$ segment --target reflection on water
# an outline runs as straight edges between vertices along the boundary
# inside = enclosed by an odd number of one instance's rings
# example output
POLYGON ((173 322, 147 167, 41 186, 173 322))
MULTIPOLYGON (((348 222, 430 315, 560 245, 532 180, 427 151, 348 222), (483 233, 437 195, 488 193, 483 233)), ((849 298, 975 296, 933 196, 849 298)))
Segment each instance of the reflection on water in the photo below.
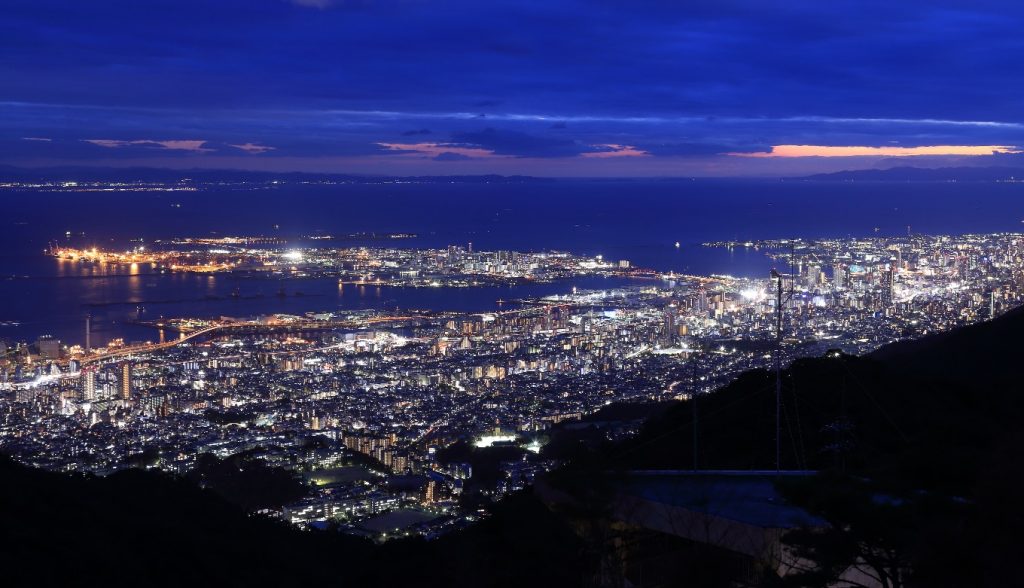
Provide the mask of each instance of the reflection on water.
POLYGON ((257 278, 157 272, 145 267, 90 265, 40 256, 37 277, 0 281, 0 298, 6 301, 0 317, 32 317, 16 327, 5 327, 0 336, 4 338, 32 340, 41 334, 50 334, 72 344, 84 339, 84 321, 87 314, 92 316, 92 345, 100 345, 113 338, 123 338, 127 341, 163 340, 166 334, 134 324, 130 321, 189 316, 210 318, 224 316, 244 317, 275 313, 298 314, 314 311, 411 308, 444 311, 486 311, 498 309, 512 300, 570 291, 574 287, 581 289, 616 287, 630 282, 621 279, 597 277, 581 278, 558 283, 470 288, 406 288, 359 285, 346 288, 334 279, 303 279, 257 278))
MULTIPOLYGON (((846 184, 767 181, 658 180, 508 184, 393 184, 337 186, 287 186, 263 192, 241 191, 175 193, 176 208, 160 193, 113 193, 90 199, 74 193, 32 193, 30 199, 11 194, 0 217, 0 321, 21 321, 22 325, 0 327, 0 338, 30 340, 47 333, 75 343, 84 338, 84 316, 89 311, 96 317, 97 341, 121 335, 127 340, 158 337, 156 333, 124 324, 137 316, 249 316, 262 313, 385 307, 426 308, 441 310, 491 310, 497 301, 605 285, 584 280, 516 288, 458 289, 394 289, 366 286, 343 288, 331 279, 296 282, 168 273, 145 263, 133 268, 54 260, 40 254, 53 239, 72 233, 82 246, 127 244, 126 239, 211 235, 269 235, 288 239, 320 230, 334 235, 366 231, 416 233, 419 237, 395 243, 378 240, 361 246, 441 247, 472 241, 478 249, 558 250, 630 260, 634 266, 697 274, 765 275, 772 264, 758 251, 701 248, 705 240, 905 234, 907 226, 931 234, 1022 230, 1024 183, 846 184), (283 285, 288 296, 276 296, 283 285)), ((349 240, 331 246, 353 245, 349 240)))

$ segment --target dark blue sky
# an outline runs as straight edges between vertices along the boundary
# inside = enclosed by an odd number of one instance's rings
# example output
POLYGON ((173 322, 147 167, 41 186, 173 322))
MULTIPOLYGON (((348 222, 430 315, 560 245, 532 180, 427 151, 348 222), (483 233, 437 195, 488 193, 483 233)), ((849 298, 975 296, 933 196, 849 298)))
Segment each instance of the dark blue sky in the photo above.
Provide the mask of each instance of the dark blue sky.
POLYGON ((522 173, 541 175, 773 175, 890 165, 1018 165, 1017 146, 1024 145, 1024 6, 1019 2, 916 0, 710 1, 404 0, 4 0, 0 16, 0 163, 19 165, 148 165, 403 174, 522 173))

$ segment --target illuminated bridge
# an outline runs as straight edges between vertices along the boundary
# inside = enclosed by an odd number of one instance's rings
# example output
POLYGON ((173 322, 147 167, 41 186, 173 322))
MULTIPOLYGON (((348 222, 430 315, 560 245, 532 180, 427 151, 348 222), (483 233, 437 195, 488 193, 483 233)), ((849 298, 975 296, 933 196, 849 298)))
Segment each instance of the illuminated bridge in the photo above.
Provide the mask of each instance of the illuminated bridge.
POLYGON ((387 317, 377 317, 355 321, 298 321, 267 323, 255 321, 234 321, 215 324, 184 334, 176 339, 163 342, 115 349, 81 358, 81 364, 100 362, 118 357, 155 352, 172 347, 217 332, 223 333, 230 332, 305 332, 323 330, 356 329, 377 325, 396 323, 392 326, 407 326, 410 320, 426 321, 428 317, 389 316, 387 317))
MULTIPOLYGON (((373 326, 407 327, 414 323, 420 324, 439 318, 423 315, 417 316, 385 316, 354 320, 336 321, 305 320, 274 322, 269 323, 251 320, 227 321, 207 326, 197 330, 185 333, 175 339, 162 342, 114 349, 80 358, 82 365, 104 361, 119 357, 149 353, 166 349, 215 333, 303 332, 350 329, 356 330, 373 326)), ((506 317, 540 312, 540 307, 527 308, 489 313, 498 317, 506 317)), ((137 323, 155 328, 168 329, 167 325, 148 323, 137 323)), ((546 304, 544 308, 569 306, 565 304, 546 304)))

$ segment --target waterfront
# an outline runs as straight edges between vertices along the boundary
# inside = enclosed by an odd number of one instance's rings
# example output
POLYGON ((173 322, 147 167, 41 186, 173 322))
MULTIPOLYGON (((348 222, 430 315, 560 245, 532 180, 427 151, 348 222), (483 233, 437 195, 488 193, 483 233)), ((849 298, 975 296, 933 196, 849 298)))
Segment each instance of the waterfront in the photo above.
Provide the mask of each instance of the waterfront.
MULTIPOLYGON (((866 354, 882 346, 998 317, 1021 305, 1024 280, 1021 184, 875 184, 869 192, 847 184, 770 181, 561 181, 486 185, 454 183, 235 186, 159 192, 115 191, 98 200, 92 192, 6 191, 10 210, 0 242, 0 335, 3 426, 0 447, 24 463, 48 469, 106 473, 143 465, 198 479, 219 471, 231 477, 242 471, 296 483, 263 512, 298 525, 327 526, 382 542, 399 532, 392 515, 419 513, 402 532, 429 538, 474 524, 484 506, 521 490, 565 461, 554 440, 566 429, 609 408, 662 406, 716 390, 746 372, 801 358, 866 354), (339 468, 366 467, 371 478, 312 484, 305 480, 339 468), (482 450, 502 459, 481 462, 482 450)), ((601 438, 619 442, 638 433, 637 420, 609 420, 601 438)))
MULTIPOLYGON (((339 285, 329 277, 290 280, 286 287, 311 287, 311 293, 250 294, 278 283, 273 279, 240 279, 234 272, 154 274, 152 266, 59 260, 69 274, 57 280, 128 287, 128 292, 99 291, 90 309, 125 312, 117 296, 144 296, 146 280, 159 277, 179 283, 174 289, 194 298, 135 301, 156 307, 243 310, 278 304, 298 309, 355 303, 376 311, 280 314, 247 320, 201 317, 149 322, 165 332, 160 344, 136 346, 94 338, 91 349, 47 338, 10 349, 0 364, 0 447, 20 461, 47 469, 107 473, 142 464, 200 480, 235 469, 264 476, 303 480, 265 512, 300 525, 327 525, 382 541, 399 531, 430 537, 472 524, 482 506, 522 489, 566 459, 556 448, 561 423, 582 421, 612 405, 660 405, 712 392, 744 373, 801 358, 864 355, 887 344, 993 319, 1018 307, 1024 299, 1024 233, 768 241, 755 244, 777 260, 785 273, 751 278, 662 275, 639 286, 613 287, 633 272, 591 258, 536 256, 453 247, 442 250, 297 250, 252 253, 265 262, 259 271, 282 275, 325 275, 338 270, 358 272, 391 264, 383 278, 422 271, 426 280, 458 284, 525 274, 574 276, 560 281, 516 287, 399 288, 339 285), (392 302, 473 307, 494 305, 494 292, 521 293, 546 289, 553 294, 501 312, 393 312, 392 302), (596 282, 600 289, 558 294, 571 283, 596 282), (367 480, 330 474, 363 464, 367 480), (386 513, 422 512, 406 525, 386 513), (119 267, 138 274, 89 277, 119 267), (479 461, 480 452, 490 452, 497 461, 479 461)), ((615 442, 637 433, 637 422, 613 419, 602 424, 601 438, 615 442)), ((190 259, 199 267, 225 267, 203 253, 175 252, 174 259, 190 259)), ((747 247, 746 243, 717 243, 714 248, 747 247)), ((88 257, 120 255, 89 250, 88 257)), ((792 464, 805 469, 800 452, 792 464)))
MULTIPOLYGON (((130 342, 150 340, 156 335, 152 329, 135 325, 132 321, 182 317, 214 318, 221 316, 244 317, 278 313, 299 314, 311 311, 418 309, 440 311, 483 311, 512 307, 511 301, 569 291, 573 288, 608 288, 626 284, 628 280, 612 278, 584 277, 550 283, 507 286, 418 288, 379 286, 339 285, 336 280, 325 278, 295 279, 255 278, 179 273, 155 273, 143 268, 135 275, 128 268, 83 268, 76 264, 67 270, 71 275, 5 279, 0 285, 5 300, 4 319, 19 323, 0 327, 0 338, 30 341, 41 335, 50 335, 69 343, 84 343, 84 317, 91 314, 93 343, 100 346, 117 337, 130 342), (76 275, 90 269, 96 269, 99 276, 76 275)), ((60 262, 45 257, 38 263, 42 267, 60 262)))
MULTIPOLYGON (((855 184, 769 181, 677 180, 630 181, 559 181, 525 184, 366 184, 327 186, 288 185, 270 190, 138 193, 55 193, 7 191, 0 193, 7 210, 0 233, 0 321, 16 321, 0 328, 0 339, 31 340, 46 333, 69 342, 82 342, 85 314, 92 313, 98 342, 117 337, 142 341, 152 333, 129 326, 128 320, 166 316, 239 316, 362 308, 413 308, 437 310, 485 311, 498 308, 496 302, 614 284, 615 280, 579 279, 533 286, 492 287, 480 289, 340 287, 333 280, 261 280, 189 274, 154 274, 145 269, 68 266, 42 254, 53 240, 110 245, 172 237, 223 235, 270 235, 301 245, 300 235, 366 231, 415 233, 417 237, 387 244, 405 247, 438 247, 473 242, 478 249, 556 250, 628 260, 637 267, 697 274, 721 273, 753 277, 765 276, 774 264, 759 251, 703 248, 701 241, 790 237, 900 235, 910 231, 932 233, 1019 231, 1024 213, 1021 184, 971 183, 874 184, 868 196, 855 184)), ((380 245, 379 241, 355 241, 351 244, 380 245)))

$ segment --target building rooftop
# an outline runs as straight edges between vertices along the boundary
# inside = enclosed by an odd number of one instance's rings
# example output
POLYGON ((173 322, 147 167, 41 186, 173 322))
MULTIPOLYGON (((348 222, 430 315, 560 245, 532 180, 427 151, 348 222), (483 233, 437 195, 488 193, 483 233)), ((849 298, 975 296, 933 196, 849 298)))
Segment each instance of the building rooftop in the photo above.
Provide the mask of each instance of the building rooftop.
POLYGON ((825 522, 802 509, 787 503, 776 490, 775 480, 781 477, 809 476, 815 473, 807 471, 733 471, 642 470, 630 472, 618 477, 619 490, 623 495, 671 507, 677 507, 764 528, 792 528, 802 526, 823 526, 825 522))

